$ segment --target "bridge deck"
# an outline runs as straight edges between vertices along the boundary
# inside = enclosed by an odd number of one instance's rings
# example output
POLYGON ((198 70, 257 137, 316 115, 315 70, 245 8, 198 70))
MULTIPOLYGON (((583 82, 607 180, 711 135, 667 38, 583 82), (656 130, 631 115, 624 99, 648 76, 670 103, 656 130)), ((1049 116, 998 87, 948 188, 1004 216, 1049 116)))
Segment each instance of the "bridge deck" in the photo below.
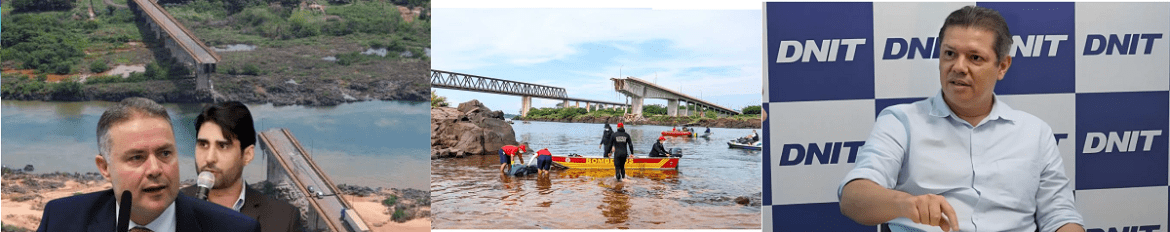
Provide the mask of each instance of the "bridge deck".
POLYGON ((681 97, 682 100, 689 102, 700 103, 700 104, 715 108, 735 114, 740 114, 740 112, 715 104, 681 93, 675 91, 664 87, 659 86, 651 82, 649 82, 636 78, 632 77, 628 77, 624 79, 611 78, 615 81, 633 81, 643 85, 651 87, 656 89, 659 91, 665 92, 681 97))
POLYGON ((195 58, 194 60, 199 63, 216 63, 221 59, 216 53, 205 45, 198 41, 197 37, 175 20, 172 16, 156 3, 150 0, 133 0, 146 15, 159 26, 185 50, 195 58))
POLYGON ((509 95, 538 97, 549 99, 564 100, 612 105, 629 106, 629 104, 568 97, 564 88, 514 81, 438 70, 432 70, 432 75, 431 80, 432 88, 439 88, 509 95))
POLYGON ((296 184, 296 188, 301 192, 310 203, 311 207, 319 214, 333 231, 346 231, 341 213, 346 209, 351 209, 352 205, 340 196, 340 192, 328 177, 318 167, 307 152, 287 129, 273 129, 259 133, 259 142, 263 143, 262 147, 272 152, 273 156, 296 184), (322 193, 322 197, 314 198, 312 192, 307 189, 311 188, 322 193))

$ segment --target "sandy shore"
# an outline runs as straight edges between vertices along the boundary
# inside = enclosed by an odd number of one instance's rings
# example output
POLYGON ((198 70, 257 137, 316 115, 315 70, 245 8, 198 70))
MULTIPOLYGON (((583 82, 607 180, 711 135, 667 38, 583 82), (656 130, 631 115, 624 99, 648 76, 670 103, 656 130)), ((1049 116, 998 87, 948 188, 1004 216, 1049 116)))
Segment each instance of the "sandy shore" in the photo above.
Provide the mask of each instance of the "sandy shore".
MULTIPOLYGON (((391 214, 388 213, 389 208, 380 203, 385 197, 377 196, 372 196, 362 197, 351 195, 345 195, 345 198, 351 202, 357 212, 371 227, 371 231, 393 231, 398 232, 402 231, 409 232, 426 232, 431 230, 431 223, 429 218, 414 219, 403 223, 395 222, 391 220, 391 214)), ((429 206, 422 210, 429 210, 429 206)))
MULTIPOLYGON (((39 226, 40 219, 43 213, 44 205, 49 201, 55 199, 74 195, 80 193, 87 193, 105 190, 111 188, 111 184, 107 181, 87 181, 85 184, 70 180, 64 182, 64 187, 51 190, 32 191, 25 193, 6 193, 0 196, 0 207, 3 211, 0 220, 6 227, 12 226, 34 230, 39 226)), ((22 181, 12 180, 4 180, 4 187, 9 188, 23 185, 22 181)))
MULTIPOLYGON (((0 220, 6 228, 18 227, 32 231, 38 228, 44 206, 48 201, 77 194, 87 193, 111 189, 111 184, 104 180, 91 180, 80 183, 75 180, 66 180, 62 181, 58 178, 44 178, 31 176, 15 178, 7 176, 3 181, 3 185, 6 191, 0 198, 0 220), (63 186, 58 187, 38 187, 25 184, 30 179, 42 184, 48 182, 61 181, 63 186), (22 189, 18 192, 12 189, 22 189)), ((421 232, 430 231, 431 223, 429 218, 416 219, 401 223, 392 221, 388 206, 381 205, 381 200, 385 199, 385 195, 394 194, 393 190, 384 190, 376 194, 366 196, 344 195, 344 198, 350 201, 358 213, 371 227, 372 231, 396 231, 421 232)), ((429 211, 429 206, 418 209, 429 211)))

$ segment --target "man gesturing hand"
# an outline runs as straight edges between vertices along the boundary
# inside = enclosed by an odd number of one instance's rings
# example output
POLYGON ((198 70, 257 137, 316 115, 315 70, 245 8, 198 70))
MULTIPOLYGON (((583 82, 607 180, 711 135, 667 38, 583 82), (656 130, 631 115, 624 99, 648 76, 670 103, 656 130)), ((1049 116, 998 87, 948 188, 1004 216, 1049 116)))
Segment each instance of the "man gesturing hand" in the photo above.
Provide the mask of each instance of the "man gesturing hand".
POLYGON ((926 194, 917 196, 910 196, 902 198, 897 202, 901 216, 911 219, 915 223, 925 224, 933 226, 938 226, 944 231, 958 231, 957 217, 953 209, 943 196, 932 194, 926 194))

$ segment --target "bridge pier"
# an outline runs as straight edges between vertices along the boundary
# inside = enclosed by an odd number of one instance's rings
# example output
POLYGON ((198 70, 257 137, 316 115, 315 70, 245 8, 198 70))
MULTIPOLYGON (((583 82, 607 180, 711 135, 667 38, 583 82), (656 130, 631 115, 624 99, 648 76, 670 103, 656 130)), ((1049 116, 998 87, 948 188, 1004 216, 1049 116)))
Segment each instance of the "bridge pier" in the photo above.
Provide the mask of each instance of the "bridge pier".
POLYGON ((521 117, 526 117, 531 107, 531 96, 522 96, 521 117))
POLYGON ((634 114, 638 117, 642 117, 644 115, 643 112, 643 104, 644 98, 635 96, 631 96, 630 98, 631 98, 632 103, 631 103, 633 106, 631 110, 633 114, 634 114))
POLYGON ((667 113, 667 115, 673 117, 677 117, 678 115, 679 100, 677 99, 670 99, 672 100, 668 100, 667 113))

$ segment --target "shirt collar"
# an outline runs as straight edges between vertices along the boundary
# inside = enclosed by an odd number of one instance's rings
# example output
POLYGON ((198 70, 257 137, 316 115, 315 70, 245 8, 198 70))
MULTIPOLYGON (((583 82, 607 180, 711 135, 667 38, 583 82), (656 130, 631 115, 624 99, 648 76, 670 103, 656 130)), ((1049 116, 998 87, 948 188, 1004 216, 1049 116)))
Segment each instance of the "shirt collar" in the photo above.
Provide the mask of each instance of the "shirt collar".
MULTIPOLYGON (((175 216, 175 202, 172 201, 170 205, 154 220, 146 225, 139 225, 132 221, 129 222, 129 229, 137 227, 145 227, 155 232, 172 232, 176 231, 175 216)), ((116 208, 115 215, 118 215, 120 211, 120 204, 115 204, 116 208)))
MULTIPOLYGON (((993 93, 993 103, 992 108, 987 117, 985 117, 981 123, 994 120, 1003 120, 1012 121, 1011 117, 1007 112, 1011 112, 1011 108, 993 93)), ((954 113, 946 103, 941 90, 934 96, 930 98, 931 106, 931 111, 929 115, 937 117, 945 117, 954 115, 954 113)))
POLYGON ((238 212, 241 210, 244 205, 245 199, 245 193, 247 185, 246 186, 246 181, 241 180, 241 186, 239 195, 238 199, 233 205, 233 209, 238 212))

